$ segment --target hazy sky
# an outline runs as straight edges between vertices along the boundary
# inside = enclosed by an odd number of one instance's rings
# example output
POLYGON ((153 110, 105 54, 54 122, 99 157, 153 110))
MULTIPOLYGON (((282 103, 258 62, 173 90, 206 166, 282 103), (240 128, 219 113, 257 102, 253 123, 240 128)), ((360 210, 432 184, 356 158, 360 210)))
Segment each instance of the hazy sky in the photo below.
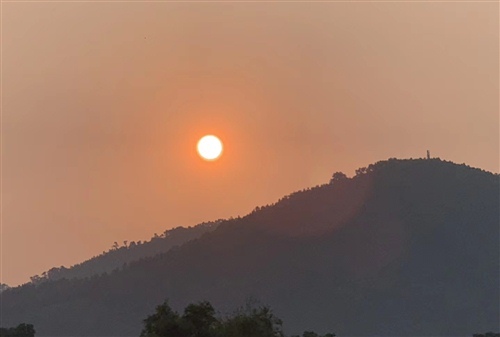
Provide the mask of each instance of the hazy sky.
POLYGON ((493 3, 177 3, 3 3, 2 200, 2 255, 3 281, 14 286, 54 266, 75 264, 109 249, 114 241, 143 240, 172 227, 245 214, 256 206, 270 203, 292 191, 327 182, 335 170, 352 175, 355 169, 391 157, 423 157, 427 149, 441 158, 499 173, 499 3, 493 3), (222 158, 215 162, 203 162, 194 150, 198 139, 209 132, 218 135, 226 145, 222 158))

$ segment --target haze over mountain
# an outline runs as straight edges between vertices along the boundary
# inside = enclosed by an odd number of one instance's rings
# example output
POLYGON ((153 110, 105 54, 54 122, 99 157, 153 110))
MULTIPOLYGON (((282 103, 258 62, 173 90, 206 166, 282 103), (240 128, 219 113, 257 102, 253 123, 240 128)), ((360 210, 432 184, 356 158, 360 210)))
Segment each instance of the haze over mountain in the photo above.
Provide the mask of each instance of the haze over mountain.
POLYGON ((173 250, 130 263, 120 270, 84 279, 61 280, 25 285, 4 291, 1 295, 3 324, 13 326, 22 321, 34 324, 40 336, 138 336, 142 319, 167 297, 174 308, 180 308, 191 302, 207 300, 227 312, 251 297, 270 305, 287 324, 286 330, 293 333, 312 328, 318 331, 333 331, 339 335, 466 336, 479 331, 499 331, 499 175, 437 159, 396 160, 391 159, 358 170, 352 179, 336 173, 331 183, 294 193, 269 206, 259 207, 244 217, 221 222, 216 229, 173 250))
POLYGON ((63 266, 52 268, 41 275, 36 275, 31 278, 31 282, 36 284, 50 280, 81 278, 92 277, 92 276, 110 272, 127 264, 145 257, 154 256, 160 253, 164 253, 217 228, 219 221, 213 221, 200 224, 193 227, 178 227, 165 231, 160 235, 155 234, 149 241, 142 242, 126 241, 121 245, 115 242, 110 250, 83 262, 67 268, 63 266))

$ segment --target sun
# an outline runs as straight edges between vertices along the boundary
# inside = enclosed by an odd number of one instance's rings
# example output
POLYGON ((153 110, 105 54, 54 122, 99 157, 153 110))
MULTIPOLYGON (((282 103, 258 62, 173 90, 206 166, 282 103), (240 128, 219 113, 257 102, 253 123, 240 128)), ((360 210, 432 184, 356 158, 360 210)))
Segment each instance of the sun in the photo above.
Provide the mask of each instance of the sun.
POLYGON ((223 145, 219 138, 213 135, 206 135, 199 140, 197 144, 197 150, 199 154, 202 158, 206 160, 211 161, 218 159, 222 153, 223 149, 223 145))

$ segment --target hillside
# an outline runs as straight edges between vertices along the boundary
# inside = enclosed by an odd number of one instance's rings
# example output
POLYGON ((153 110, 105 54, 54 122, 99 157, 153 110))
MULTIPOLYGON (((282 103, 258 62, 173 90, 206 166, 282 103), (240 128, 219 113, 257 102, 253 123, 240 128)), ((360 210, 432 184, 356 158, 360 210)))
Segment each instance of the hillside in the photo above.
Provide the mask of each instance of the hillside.
POLYGON ((83 262, 67 268, 63 266, 52 268, 41 275, 36 275, 30 278, 32 283, 37 284, 47 281, 54 281, 62 279, 86 278, 105 273, 109 273, 117 269, 125 268, 130 263, 148 257, 152 257, 160 253, 164 253, 189 241, 200 237, 204 234, 216 229, 220 221, 201 223, 196 226, 187 228, 179 227, 167 230, 160 235, 155 234, 149 241, 139 242, 131 241, 129 244, 126 240, 121 247, 116 241, 110 250, 83 262))
POLYGON ((341 336, 395 335, 402 336, 467 336, 479 331, 499 331, 499 176, 491 173, 439 160, 397 160, 391 159, 359 170, 353 179, 338 175, 331 183, 294 193, 269 206, 261 207, 244 217, 221 222, 217 229, 168 252, 132 263, 122 270, 88 279, 62 280, 45 282, 37 286, 30 284, 7 290, 1 294, 3 324, 13 326, 20 322, 32 322, 41 336, 138 336, 142 320, 166 297, 176 309, 205 298, 226 312, 252 297, 270 305, 287 324, 286 330, 293 333, 313 328, 319 332, 331 330, 341 336))

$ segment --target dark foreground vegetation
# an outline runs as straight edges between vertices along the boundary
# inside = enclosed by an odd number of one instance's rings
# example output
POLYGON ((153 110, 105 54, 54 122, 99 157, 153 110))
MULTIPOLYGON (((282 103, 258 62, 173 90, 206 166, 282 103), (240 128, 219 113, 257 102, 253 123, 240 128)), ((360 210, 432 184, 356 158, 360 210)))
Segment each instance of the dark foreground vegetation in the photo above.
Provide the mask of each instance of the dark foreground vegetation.
MULTIPOLYGON (((186 307, 182 315, 172 309, 166 301, 157 307, 155 313, 149 316, 143 321, 144 327, 139 337, 285 337, 282 327, 283 321, 276 317, 268 306, 254 306, 247 304, 246 308, 240 308, 231 315, 224 317, 217 317, 214 307, 207 301, 191 304, 186 307)), ((35 337, 35 330, 33 325, 23 323, 14 328, 0 328, 0 337, 35 337)), ((304 331, 302 335, 294 335, 290 337, 335 337, 335 333, 329 333, 322 335, 312 331, 304 331)), ((487 332, 483 334, 474 334, 473 337, 500 337, 500 333, 487 332)))
MULTIPOLYGON (((159 299, 169 298, 170 307, 179 310, 204 298, 223 312, 231 312, 250 296, 270 305, 277 316, 283 319, 285 332, 290 335, 312 328, 321 332, 333 331, 341 336, 471 336, 480 331, 499 331, 500 304, 500 279, 499 216, 500 210, 499 175, 437 159, 390 160, 360 168, 352 178, 337 172, 329 183, 290 194, 273 204, 257 208, 248 215, 220 222, 216 229, 186 243, 153 256, 148 256, 113 271, 81 278, 50 280, 7 289, 0 294, 2 305, 2 325, 15 326, 20 322, 31 322, 41 336, 138 336, 142 330, 141 319, 152 313, 159 299)), ((135 251, 129 248, 118 248, 111 256, 135 251)))
MULTIPOLYGON (((283 321, 276 317, 272 311, 268 306, 254 306, 248 305, 244 308, 238 310, 231 315, 226 317, 217 317, 215 309, 208 301, 205 301, 194 304, 189 304, 184 310, 182 315, 175 311, 165 302, 157 307, 155 313, 147 317, 144 321, 144 329, 139 337, 285 337, 282 327, 283 321)), ((329 333, 321 335, 311 331, 305 331, 301 337, 335 337, 335 334, 329 333)))
MULTIPOLYGON (((204 301, 193 304, 189 304, 184 310, 183 314, 180 314, 169 306, 168 301, 156 307, 155 313, 149 316, 143 321, 144 327, 139 337, 286 337, 283 328, 283 321, 275 315, 269 306, 260 306, 248 304, 243 308, 238 309, 231 315, 224 317, 216 316, 216 311, 210 302, 204 301)), ((313 331, 305 331, 300 335, 293 335, 290 337, 336 337, 334 333, 319 334, 313 331)), ((488 332, 484 334, 474 334, 473 337, 500 337, 500 333, 488 332)))
POLYGON ((22 323, 17 326, 18 327, 12 328, 0 328, 0 337, 34 337, 36 332, 33 326, 34 325, 22 323))

